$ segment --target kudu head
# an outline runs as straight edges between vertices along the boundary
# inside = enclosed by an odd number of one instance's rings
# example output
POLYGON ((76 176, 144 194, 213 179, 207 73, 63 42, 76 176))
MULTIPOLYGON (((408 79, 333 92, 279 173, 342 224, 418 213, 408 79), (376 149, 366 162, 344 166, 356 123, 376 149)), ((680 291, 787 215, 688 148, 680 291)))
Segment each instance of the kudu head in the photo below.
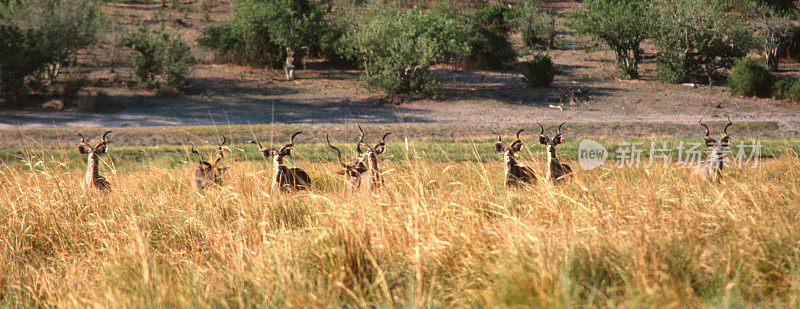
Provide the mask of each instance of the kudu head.
POLYGON ((93 147, 85 141, 84 136, 78 132, 74 133, 80 138, 80 142, 78 144, 78 151, 82 154, 88 154, 90 160, 95 161, 97 160, 99 155, 106 154, 108 145, 107 135, 112 132, 110 130, 105 132, 102 136, 102 140, 97 144, 93 147))
POLYGON ((220 160, 224 158, 224 155, 222 147, 228 141, 223 135, 222 140, 218 146, 218 154, 216 158, 210 163, 204 160, 203 156, 192 146, 191 153, 198 155, 199 159, 199 168, 205 171, 210 172, 214 171, 215 172, 219 172, 223 171, 227 169, 227 167, 221 167, 217 164, 221 161, 220 160))
MULTIPOLYGON (((359 134, 359 140, 357 144, 357 152, 361 155, 365 153, 370 150, 370 147, 364 142, 364 138, 365 134, 362 128, 358 124, 359 134), (361 145, 364 144, 368 148, 367 151, 361 151, 361 145)), ((385 138, 392 133, 385 133, 380 142, 375 145, 372 149, 376 151, 377 154, 382 154, 386 152, 385 138)))
POLYGON ((541 132, 540 130, 539 142, 546 147, 547 151, 554 156, 555 154, 555 147, 563 141, 561 129, 565 122, 562 122, 558 127, 556 131, 556 135, 551 139, 544 134, 544 128, 540 123, 536 123, 540 126, 541 132))
POLYGON ((298 135, 302 133, 302 131, 298 131, 290 136, 289 143, 277 150, 271 147, 264 148, 259 142, 249 140, 245 142, 247 143, 256 144, 264 157, 267 158, 274 156, 274 160, 279 163, 282 163, 284 157, 291 156, 293 152, 294 138, 298 135))
POLYGON ((352 177, 358 177, 360 173, 364 170, 366 170, 366 166, 364 166, 363 162, 358 160, 352 163, 347 164, 342 161, 341 152, 337 147, 333 146, 330 142, 328 133, 326 135, 326 141, 329 147, 335 151, 337 155, 337 160, 340 165, 345 169, 344 173, 352 177))
POLYGON ((524 147, 524 145, 520 138, 519 134, 525 130, 521 128, 516 134, 516 139, 510 146, 501 140, 503 139, 499 133, 498 135, 498 139, 495 144, 495 149, 499 152, 504 153, 504 158, 506 163, 512 162, 514 161, 515 153, 521 151, 524 147))
POLYGON ((730 117, 726 115, 726 116, 729 121, 725 126, 722 132, 722 138, 718 141, 714 138, 710 136, 710 132, 709 127, 703 123, 701 118, 699 124, 705 129, 705 134, 703 138, 707 147, 709 147, 709 161, 713 163, 716 168, 722 168, 723 162, 723 156, 726 148, 730 147, 731 139, 729 135, 728 136, 727 130, 732 124, 730 117))
POLYGON ((358 153, 356 162, 360 161, 364 164, 366 164, 368 168, 373 168, 377 169, 377 155, 386 153, 387 149, 385 142, 385 138, 392 133, 384 134, 380 142, 373 147, 365 142, 365 134, 363 130, 359 124, 359 140, 356 147, 359 154, 358 153), (360 150, 362 145, 368 148, 364 151, 360 150))

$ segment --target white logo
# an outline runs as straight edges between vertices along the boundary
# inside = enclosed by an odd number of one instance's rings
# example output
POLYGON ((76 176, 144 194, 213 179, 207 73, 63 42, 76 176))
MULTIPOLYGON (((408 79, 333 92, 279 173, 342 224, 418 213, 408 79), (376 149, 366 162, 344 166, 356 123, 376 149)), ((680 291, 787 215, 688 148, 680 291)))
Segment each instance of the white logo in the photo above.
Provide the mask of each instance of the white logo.
POLYGON ((591 170, 600 166, 603 165, 608 156, 608 152, 605 147, 596 141, 589 139, 585 139, 580 142, 578 150, 578 158, 580 167, 584 170, 591 170))

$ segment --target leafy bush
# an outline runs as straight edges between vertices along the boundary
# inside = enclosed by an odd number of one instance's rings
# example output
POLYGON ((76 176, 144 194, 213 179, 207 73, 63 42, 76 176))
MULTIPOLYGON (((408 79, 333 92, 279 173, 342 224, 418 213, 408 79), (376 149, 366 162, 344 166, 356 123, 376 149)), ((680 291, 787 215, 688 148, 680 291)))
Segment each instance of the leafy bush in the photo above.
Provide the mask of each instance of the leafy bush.
POLYGON ((513 62, 517 55, 507 37, 496 34, 489 29, 476 24, 474 24, 471 31, 471 36, 469 37, 470 53, 465 60, 467 67, 471 67, 497 69, 502 69, 505 64, 513 62))
POLYGON ((54 84, 62 67, 70 64, 79 50, 91 45, 97 40, 103 18, 95 0, 69 0, 61 1, 39 0, 0 2, 0 47, 0 91, 9 93, 10 101, 15 104, 22 102, 30 89, 35 85, 54 84))
POLYGON ((729 68, 733 63, 735 59, 742 57, 755 46, 751 31, 744 22, 738 18, 727 15, 724 8, 718 0, 676 0, 665 6, 660 8, 660 13, 658 33, 655 37, 655 42, 659 51, 657 64, 659 78, 664 81, 674 83, 694 82, 699 83, 711 83, 724 75, 723 69, 729 68))
POLYGON ((549 56, 542 54, 537 54, 529 61, 523 63, 522 73, 523 75, 523 80, 530 86, 536 88, 544 88, 549 87, 558 71, 551 60, 549 56))
POLYGON ((788 100, 800 103, 800 80, 795 80, 794 82, 790 82, 785 80, 778 80, 774 85, 772 95, 774 99, 788 100))
POLYGON ((255 32, 244 26, 240 23, 235 22, 231 20, 215 24, 205 28, 198 39, 198 43, 202 46, 209 48, 213 50, 216 58, 219 61, 256 66, 279 67, 284 56, 283 51, 278 45, 271 41, 269 36, 257 36, 255 32))
POLYGON ((6 26, 4 25, 0 27, 0 49, 3 51, 0 55, 0 89, 4 92, 9 92, 8 97, 12 103, 16 103, 20 101, 24 98, 26 91, 26 87, 25 82, 27 77, 41 70, 49 60, 45 54, 47 50, 44 46, 43 34, 38 31, 29 30, 25 31, 15 26, 6 26))
POLYGON ((750 96, 767 97, 771 95, 772 89, 775 82, 775 77, 760 63, 748 58, 744 58, 737 61, 730 72, 728 79, 728 84, 731 94, 735 95, 750 96))
POLYGON ((364 68, 362 79, 366 86, 383 90, 391 94, 402 93, 414 93, 431 94, 438 84, 435 78, 428 70, 432 65, 464 58, 470 50, 467 40, 470 31, 467 22, 449 13, 436 11, 426 12, 416 9, 403 12, 395 11, 386 11, 369 17, 361 27, 346 39, 350 56, 363 60, 364 68))
POLYGON ((800 103, 800 80, 796 80, 792 83, 791 87, 789 87, 787 92, 785 98, 791 100, 795 102, 800 103))
POLYGON ((467 66, 485 68, 500 69, 507 63, 513 62, 517 56, 508 37, 508 24, 505 19, 508 9, 498 4, 496 4, 473 13, 468 20, 470 24, 470 34, 469 38, 470 52, 465 60, 467 66))
POLYGON ((347 29, 354 29, 355 22, 350 20, 353 16, 349 14, 338 16, 331 16, 326 21, 327 26, 326 31, 320 32, 320 37, 317 45, 310 49, 309 53, 327 59, 329 63, 351 67, 356 67, 357 63, 352 59, 348 58, 345 52, 346 48, 344 45, 346 43, 344 39, 347 33, 347 29))
POLYGON ((776 99, 785 99, 787 96, 789 90, 792 85, 793 84, 785 80, 778 80, 773 86, 772 93, 772 97, 776 99))
POLYGON ((513 16, 513 10, 499 3, 494 3, 494 4, 484 7, 473 12, 470 17, 472 21, 491 30, 491 31, 500 35, 507 35, 511 28, 510 21, 513 16))
POLYGON ((634 79, 639 77, 638 64, 642 57, 641 43, 646 39, 653 36, 653 24, 656 19, 652 11, 650 0, 586 0, 582 9, 577 10, 569 16, 568 26, 579 33, 590 37, 607 45, 615 52, 618 66, 620 70, 625 77, 634 79))
POLYGON ((167 32, 163 26, 153 29, 142 23, 134 30, 123 33, 118 45, 122 47, 129 47, 135 51, 131 55, 131 61, 134 67, 135 73, 141 85, 146 88, 159 89, 167 87, 179 89, 187 85, 187 76, 195 60, 188 45, 182 41, 179 35, 167 32))
POLYGON ((782 44, 779 48, 779 55, 780 55, 796 59, 800 59, 800 25, 795 25, 790 29, 789 33, 788 38, 784 40, 785 44, 782 44))
POLYGON ((542 11, 539 6, 537 1, 529 0, 524 3, 523 6, 517 9, 514 15, 513 23, 516 30, 521 36, 524 44, 527 49, 532 50, 539 48, 553 48, 556 34, 555 27, 555 20, 548 14, 542 11))
POLYGON ((785 80, 779 80, 773 85, 772 96, 773 98, 783 100, 788 100, 800 103, 800 80, 789 81, 785 80))
POLYGON ((284 59, 283 63, 288 77, 292 74, 296 54, 310 50, 319 50, 320 39, 325 30, 330 28, 325 18, 327 12, 316 0, 243 0, 235 4, 232 20, 206 28, 198 41, 201 45, 212 48, 221 57, 253 64, 260 64, 276 66, 275 59, 284 59))

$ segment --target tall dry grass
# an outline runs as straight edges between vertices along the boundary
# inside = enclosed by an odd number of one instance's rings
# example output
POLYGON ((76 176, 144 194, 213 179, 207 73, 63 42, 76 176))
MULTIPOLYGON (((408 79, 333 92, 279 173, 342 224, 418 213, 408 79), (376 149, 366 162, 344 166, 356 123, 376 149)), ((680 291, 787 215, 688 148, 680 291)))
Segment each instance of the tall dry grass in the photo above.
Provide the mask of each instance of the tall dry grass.
MULTIPOLYGON (((377 194, 355 194, 347 190, 334 164, 295 159, 288 162, 304 168, 312 175, 314 191, 289 194, 270 191, 269 164, 230 160, 224 186, 198 194, 189 187, 190 168, 148 167, 129 172, 115 172, 113 164, 102 167, 114 190, 108 193, 83 195, 79 182, 82 174, 32 160, 28 169, 4 167, 0 174, 0 306, 111 307, 211 306, 216 307, 308 307, 392 305, 423 306, 505 306, 524 305, 553 307, 594 306, 685 306, 800 305, 800 180, 800 159, 790 155, 762 161, 757 169, 726 169, 726 181, 722 186, 691 183, 686 168, 619 169, 608 167, 578 172, 574 180, 557 188, 542 183, 519 189, 503 189, 501 159, 485 162, 433 162, 409 154, 410 160, 383 160, 386 186, 377 194)), ((542 162, 527 162, 539 171, 545 170, 542 162)))

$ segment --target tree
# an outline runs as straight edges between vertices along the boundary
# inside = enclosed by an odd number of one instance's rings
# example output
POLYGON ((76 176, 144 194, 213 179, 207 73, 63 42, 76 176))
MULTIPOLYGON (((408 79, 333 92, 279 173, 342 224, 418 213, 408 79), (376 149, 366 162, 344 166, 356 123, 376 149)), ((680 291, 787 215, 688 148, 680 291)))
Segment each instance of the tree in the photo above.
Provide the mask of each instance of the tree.
POLYGON ((658 58, 658 70, 659 78, 665 81, 674 83, 695 82, 699 83, 706 82, 710 84, 718 77, 725 75, 722 69, 730 68, 735 60, 742 57, 756 46, 751 29, 740 19, 727 14, 721 2, 717 0, 675 0, 659 7, 658 34, 654 37, 656 45, 659 51, 658 58))
MULTIPOLYGON (((468 40, 471 50, 470 54, 465 58, 465 64, 470 67, 501 69, 508 63, 513 63, 517 56, 512 44, 509 40, 510 20, 513 16, 513 10, 498 3, 479 9, 467 16, 466 20, 470 27, 470 36, 468 40)), ((452 15, 453 11, 443 11, 452 15)))
POLYGON ((9 94, 8 97, 12 103, 17 104, 26 97, 26 91, 25 78, 40 70, 53 58, 47 54, 48 50, 44 44, 44 36, 41 32, 33 30, 23 30, 16 26, 0 25, 0 58, 0 90, 9 94))
POLYGON ((146 88, 161 89, 165 87, 178 89, 187 85, 187 76, 195 60, 191 53, 190 47, 183 41, 177 33, 168 33, 163 24, 157 28, 153 29, 145 24, 140 24, 137 28, 123 33, 118 45, 124 47, 132 48, 134 52, 130 57, 140 84, 146 88))
POLYGON ((0 24, 5 26, 0 36, 0 41, 5 41, 6 47, 2 49, 1 61, 6 62, 0 65, 2 84, 1 90, 12 93, 12 101, 19 103, 24 97, 28 86, 25 79, 40 81, 42 74, 50 85, 56 83, 61 67, 74 61, 78 51, 95 43, 98 38, 104 19, 96 0, 28 0, 0 2, 0 24))
POLYGON ((382 89, 390 93, 414 92, 419 93, 430 93, 437 82, 429 71, 429 67, 436 64, 463 58, 471 51, 468 41, 469 29, 467 22, 451 14, 443 12, 426 12, 416 9, 403 12, 392 10, 368 16, 360 28, 347 37, 350 55, 362 59, 364 67, 362 78, 367 86, 382 89))
POLYGON ((593 38, 605 44, 615 52, 617 63, 621 71, 626 77, 634 79, 639 78, 638 64, 642 57, 641 43, 652 36, 653 30, 652 25, 655 19, 651 9, 651 2, 647 0, 586 0, 582 9, 577 10, 569 16, 568 26, 579 33, 593 38))
POLYGON ((524 44, 527 49, 532 50, 538 47, 553 48, 555 44, 555 38, 556 34, 555 25, 555 19, 539 7, 538 1, 532 0, 528 0, 520 7, 515 10, 513 21, 514 27, 521 36, 524 44))
POLYGON ((756 33, 761 42, 762 49, 762 53, 770 69, 774 71, 778 70, 779 61, 778 57, 779 49, 786 41, 790 34, 794 23, 787 12, 779 11, 772 7, 765 4, 752 4, 748 12, 752 19, 752 23, 756 30, 756 33))
POLYGON ((291 80, 295 79, 294 64, 296 54, 318 41, 322 29, 326 27, 325 19, 326 12, 319 3, 313 0, 251 0, 242 3, 236 9, 236 15, 250 15, 243 18, 252 22, 253 30, 260 35, 268 35, 270 41, 280 46, 285 52, 284 70, 287 79, 291 80))

